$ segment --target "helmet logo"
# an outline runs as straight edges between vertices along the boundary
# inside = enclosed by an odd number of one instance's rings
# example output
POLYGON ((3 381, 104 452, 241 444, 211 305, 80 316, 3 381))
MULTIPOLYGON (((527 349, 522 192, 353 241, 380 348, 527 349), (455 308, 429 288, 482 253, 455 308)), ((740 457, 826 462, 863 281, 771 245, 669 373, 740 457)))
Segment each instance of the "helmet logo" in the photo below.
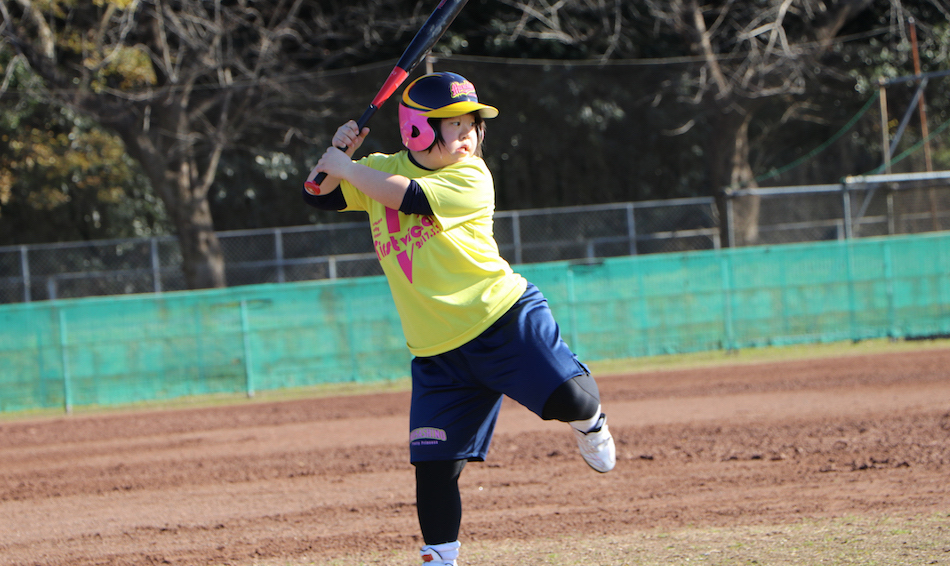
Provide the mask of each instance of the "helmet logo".
POLYGON ((471 82, 466 80, 462 82, 455 81, 450 84, 450 92, 452 98, 457 98, 461 96, 469 96, 477 98, 474 86, 471 82))

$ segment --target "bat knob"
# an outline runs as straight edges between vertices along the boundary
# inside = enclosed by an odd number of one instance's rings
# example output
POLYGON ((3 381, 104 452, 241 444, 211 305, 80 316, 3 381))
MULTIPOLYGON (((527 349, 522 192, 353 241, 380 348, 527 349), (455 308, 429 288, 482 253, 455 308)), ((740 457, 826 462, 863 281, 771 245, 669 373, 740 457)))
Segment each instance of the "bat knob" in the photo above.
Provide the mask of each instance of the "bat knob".
POLYGON ((308 181, 304 183, 305 190, 309 193, 313 195, 320 195, 321 192, 320 187, 318 184, 312 181, 308 181))

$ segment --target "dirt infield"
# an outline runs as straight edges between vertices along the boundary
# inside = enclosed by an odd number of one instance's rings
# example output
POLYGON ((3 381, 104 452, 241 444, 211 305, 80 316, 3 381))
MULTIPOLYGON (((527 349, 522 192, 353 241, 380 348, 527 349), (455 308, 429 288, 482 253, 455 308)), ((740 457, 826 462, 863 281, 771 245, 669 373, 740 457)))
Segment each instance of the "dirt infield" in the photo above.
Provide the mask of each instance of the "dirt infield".
MULTIPOLYGON (((904 516, 950 511, 950 349, 648 372, 598 377, 611 427, 618 442, 618 469, 604 476, 591 471, 579 457, 566 425, 542 421, 507 400, 487 463, 469 464, 461 479, 465 510, 461 540, 533 539, 566 533, 614 536, 659 528, 784 524, 806 519, 866 515, 904 516)), ((0 565, 96 565, 318 563, 380 552, 393 558, 387 564, 417 564, 419 539, 407 442, 408 392, 233 405, 229 406, 0 422, 0 565)))

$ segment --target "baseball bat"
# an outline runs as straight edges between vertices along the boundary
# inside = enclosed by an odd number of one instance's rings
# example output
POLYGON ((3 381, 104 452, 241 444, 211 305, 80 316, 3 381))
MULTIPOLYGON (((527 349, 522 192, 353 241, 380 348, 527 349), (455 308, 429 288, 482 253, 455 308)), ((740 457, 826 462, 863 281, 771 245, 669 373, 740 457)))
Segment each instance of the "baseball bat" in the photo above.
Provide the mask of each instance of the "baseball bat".
MULTIPOLYGON (((372 101, 357 121, 357 130, 359 133, 374 114, 405 80, 412 71, 422 60, 441 37, 464 6, 468 0, 440 0, 439 3, 416 34, 381 87, 372 101)), ((320 185, 326 177, 326 173, 321 172, 311 181, 304 182, 306 186, 312 194, 320 194, 320 185)), ((346 147, 338 149, 346 151, 346 147)))

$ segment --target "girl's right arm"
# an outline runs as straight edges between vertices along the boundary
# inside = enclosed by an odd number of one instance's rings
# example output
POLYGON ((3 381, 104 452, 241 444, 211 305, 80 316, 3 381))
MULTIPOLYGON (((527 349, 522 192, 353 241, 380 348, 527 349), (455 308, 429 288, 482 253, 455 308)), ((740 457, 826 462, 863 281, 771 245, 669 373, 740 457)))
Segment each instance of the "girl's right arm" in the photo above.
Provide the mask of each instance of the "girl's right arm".
MULTIPOLYGON (((334 175, 320 166, 327 159, 329 154, 331 159, 335 157, 338 159, 344 157, 352 163, 352 156, 362 144, 369 132, 369 128, 364 127, 362 132, 358 132, 356 122, 351 120, 338 128, 331 141, 331 145, 326 151, 321 159, 308 175, 307 181, 313 181, 320 172, 326 172, 327 176, 320 185, 320 194, 325 195, 337 189, 342 177, 334 175), (338 149, 340 147, 346 147, 345 152, 338 149), (338 156, 332 154, 340 154, 338 156)), ((311 191, 305 189, 308 193, 311 191)))

